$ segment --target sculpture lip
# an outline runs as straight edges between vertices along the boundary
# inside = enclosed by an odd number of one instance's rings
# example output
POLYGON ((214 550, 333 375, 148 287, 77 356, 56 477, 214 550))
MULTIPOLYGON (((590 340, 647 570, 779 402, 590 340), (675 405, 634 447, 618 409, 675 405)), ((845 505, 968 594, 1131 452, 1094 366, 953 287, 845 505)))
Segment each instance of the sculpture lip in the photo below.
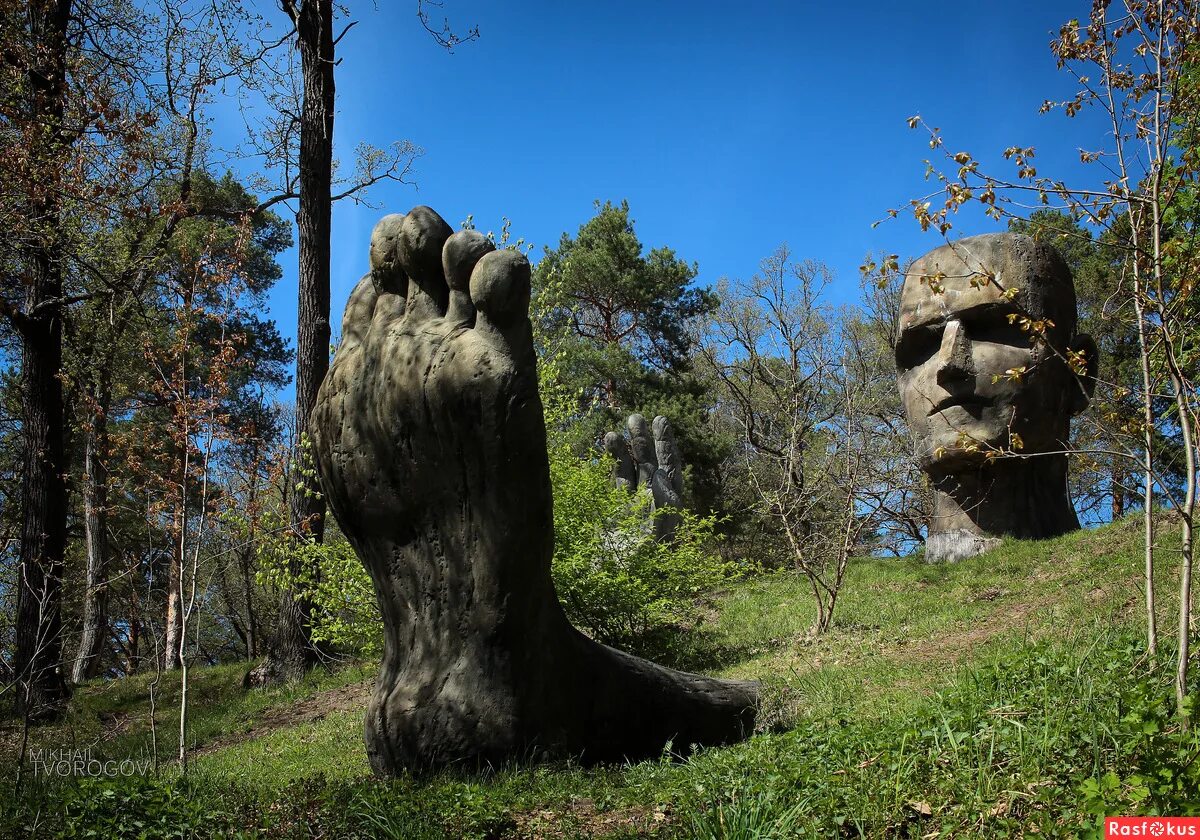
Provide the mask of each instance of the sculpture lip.
POLYGON ((928 414, 930 416, 956 406, 965 408, 976 407, 983 407, 987 402, 977 394, 967 394, 949 395, 933 405, 928 414))

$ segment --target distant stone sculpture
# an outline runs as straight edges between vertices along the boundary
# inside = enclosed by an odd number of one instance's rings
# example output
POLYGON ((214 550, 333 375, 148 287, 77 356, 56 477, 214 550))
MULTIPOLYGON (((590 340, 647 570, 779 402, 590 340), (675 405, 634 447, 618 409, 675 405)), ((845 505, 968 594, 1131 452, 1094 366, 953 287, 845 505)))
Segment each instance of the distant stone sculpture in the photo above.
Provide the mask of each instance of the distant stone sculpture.
POLYGON ((643 415, 634 413, 628 418, 629 440, 618 432, 608 432, 604 439, 605 450, 615 459, 613 478, 615 484, 633 493, 640 488, 648 492, 651 498, 650 511, 653 516, 655 538, 661 543, 673 539, 682 520, 677 511, 683 508, 683 461, 669 421, 663 416, 657 416, 649 430, 643 415))
POLYGON ((934 507, 928 527, 926 558, 931 561, 951 561, 979 554, 994 545, 1003 534, 1024 538, 1047 538, 1080 528, 1067 488, 1067 445, 1071 417, 1086 408, 1095 385, 1097 349, 1091 337, 1076 333, 1076 298, 1071 272, 1057 250, 1023 235, 1004 233, 969 237, 935 249, 911 265, 902 288, 896 356, 899 388, 915 446, 915 454, 934 491, 934 507), (1049 320, 1044 342, 1035 341, 1020 319, 1049 320), (1086 367, 1086 375, 1079 377, 1065 359, 1076 353, 1086 367))
POLYGON ((595 643, 570 626, 555 596, 550 570, 553 545, 552 502, 544 424, 529 320, 530 266, 522 254, 495 248, 478 232, 453 230, 427 206, 380 220, 371 240, 371 273, 357 284, 346 307, 341 343, 320 392, 309 428, 322 485, 334 515, 373 579, 385 627, 385 654, 365 723, 368 760, 379 775, 462 763, 470 765, 571 755, 589 761, 657 756, 669 741, 679 750, 734 741, 751 734, 758 684, 713 679, 667 669, 595 643))

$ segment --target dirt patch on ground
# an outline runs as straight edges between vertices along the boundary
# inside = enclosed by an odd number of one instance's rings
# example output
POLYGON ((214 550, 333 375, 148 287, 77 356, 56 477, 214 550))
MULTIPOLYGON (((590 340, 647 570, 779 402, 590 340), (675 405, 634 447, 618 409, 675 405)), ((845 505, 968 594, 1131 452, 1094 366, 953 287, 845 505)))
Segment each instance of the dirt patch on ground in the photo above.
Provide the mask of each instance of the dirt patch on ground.
POLYGON ((1042 598, 1034 600, 1014 598, 1010 603, 999 605, 997 609, 978 623, 925 638, 910 639, 903 647, 889 655, 896 660, 931 660, 953 664, 995 638, 1021 630, 1031 625, 1029 619, 1036 611, 1053 603, 1052 598, 1042 598))
POLYGON ((591 799, 574 799, 563 808, 543 809, 513 815, 514 828, 504 836, 518 838, 536 838, 540 840, 559 840, 606 837, 616 834, 624 836, 655 837, 676 823, 669 806, 649 808, 637 806, 601 811, 591 799))
MULTIPOLYGON (((1045 638, 1068 629, 1045 617, 1063 598, 1061 593, 1049 592, 1032 596, 1020 593, 1014 594, 1002 589, 989 588, 975 595, 973 600, 993 602, 997 606, 991 613, 973 625, 960 627, 928 637, 908 640, 903 646, 886 654, 897 660, 934 660, 953 665, 989 642, 1000 637, 1023 634, 1032 639, 1045 638)), ((1123 617, 1129 616, 1141 597, 1137 590, 1141 578, 1135 576, 1094 587, 1082 596, 1093 606, 1107 602, 1113 605, 1113 612, 1123 617)), ((1034 577, 1053 580, 1054 575, 1043 572, 1034 577)))
POLYGON ((244 741, 258 739, 277 730, 319 722, 332 713, 354 710, 364 711, 374 687, 374 678, 363 682, 324 691, 309 697, 269 708, 245 730, 224 735, 199 747, 193 755, 204 755, 244 741))

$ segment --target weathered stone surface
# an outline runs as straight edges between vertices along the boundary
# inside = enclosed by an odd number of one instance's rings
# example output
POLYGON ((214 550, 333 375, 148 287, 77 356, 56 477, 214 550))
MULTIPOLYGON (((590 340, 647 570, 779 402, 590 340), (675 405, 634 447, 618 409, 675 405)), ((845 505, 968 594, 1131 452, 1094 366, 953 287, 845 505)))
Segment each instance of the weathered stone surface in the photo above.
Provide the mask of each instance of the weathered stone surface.
POLYGON ((568 625, 551 582, 552 505, 542 408, 538 394, 528 310, 530 267, 514 250, 493 251, 467 232, 456 233, 432 210, 420 206, 403 217, 386 216, 372 238, 372 272, 357 285, 346 308, 342 341, 321 390, 309 429, 324 491, 333 513, 373 579, 385 626, 385 654, 366 720, 367 754, 379 774, 546 756, 580 756, 587 761, 657 756, 669 740, 678 749, 734 741, 749 734, 755 714, 757 684, 718 680, 670 670, 594 643, 568 625))
POLYGON ((604 442, 605 449, 614 459, 612 479, 615 486, 626 489, 631 494, 637 486, 638 476, 637 469, 634 464, 627 441, 622 435, 616 432, 609 432, 605 435, 604 442))
POLYGON ((628 443, 620 433, 610 432, 604 438, 605 449, 615 458, 613 479, 616 486, 625 487, 631 494, 640 488, 651 495, 649 511, 653 517, 653 526, 656 540, 664 543, 673 539, 682 520, 677 511, 683 508, 683 461, 668 418, 659 415, 649 427, 644 417, 636 412, 627 419, 629 434, 628 443))
POLYGON ((929 534, 925 545, 926 559, 932 562, 954 562, 978 555, 999 545, 1002 540, 998 537, 987 537, 965 529, 952 529, 929 534))
POLYGON ((931 561, 955 560, 981 553, 1003 535, 1031 538, 1052 537, 1080 527, 1067 491, 1067 445, 1071 416, 1085 409, 1094 387, 1098 351, 1090 336, 1075 334, 1077 317, 1074 284, 1068 267, 1055 249, 1022 235, 1005 233, 969 237, 931 251, 910 267, 903 286, 896 356, 899 386, 918 461, 935 492, 925 556, 931 561), (1021 325, 1021 317, 1053 321, 1045 342, 1034 342, 1021 325), (1064 359, 1068 352, 1082 353, 1087 362, 1087 376, 1077 376, 1064 359), (1008 289, 1018 289, 1014 300, 1004 296, 1008 289))

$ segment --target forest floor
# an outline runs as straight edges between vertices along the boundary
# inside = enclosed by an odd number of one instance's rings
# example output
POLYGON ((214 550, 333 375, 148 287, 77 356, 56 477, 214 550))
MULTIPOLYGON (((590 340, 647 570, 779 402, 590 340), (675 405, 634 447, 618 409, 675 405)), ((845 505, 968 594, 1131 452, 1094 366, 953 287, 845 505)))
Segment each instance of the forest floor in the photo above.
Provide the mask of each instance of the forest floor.
MULTIPOLYGON (((1145 656, 1140 522, 1136 518, 1042 543, 1011 541, 986 554, 954 565, 927 566, 919 558, 854 560, 831 632, 810 636, 813 611, 803 578, 784 572, 748 579, 720 594, 704 624, 679 632, 670 665, 764 682, 760 732, 743 744, 634 764, 588 768, 572 763, 505 766, 479 776, 452 772, 380 782, 371 777, 362 742, 362 718, 376 669, 364 663, 316 673, 295 686, 247 692, 240 687, 245 664, 192 669, 188 773, 176 763, 179 677, 167 674, 158 682, 151 728, 150 676, 85 685, 64 722, 30 730, 21 795, 0 803, 0 828, 32 836, 165 837, 191 836, 564 838, 573 837, 942 837, 1099 836, 1103 813, 1200 813, 1200 738, 1173 717, 1171 683, 1176 602, 1177 529, 1163 521, 1157 591, 1164 646, 1158 666, 1145 656), (89 757, 110 760, 158 758, 158 774, 106 779, 34 777, 29 757, 42 750, 87 750, 89 757)), ((22 731, 13 722, 0 722, 0 774, 12 790, 22 731)))

